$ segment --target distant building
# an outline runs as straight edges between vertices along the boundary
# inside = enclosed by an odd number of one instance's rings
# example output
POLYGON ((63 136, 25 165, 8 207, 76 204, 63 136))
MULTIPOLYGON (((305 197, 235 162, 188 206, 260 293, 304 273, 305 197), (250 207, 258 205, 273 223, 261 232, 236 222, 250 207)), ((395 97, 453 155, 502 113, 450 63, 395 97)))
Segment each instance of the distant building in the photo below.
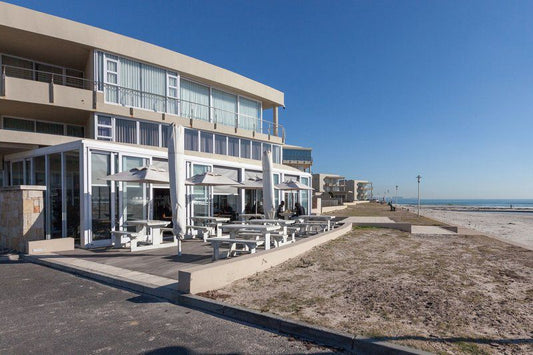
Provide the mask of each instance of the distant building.
POLYGON ((311 167, 313 163, 312 156, 312 148, 308 148, 290 145, 283 145, 283 164, 296 168, 305 172, 311 172, 311 167))
POLYGON ((364 200, 368 200, 370 197, 372 187, 372 183, 368 181, 362 180, 347 179, 342 176, 334 174, 313 174, 313 188, 317 194, 321 194, 323 199, 336 199, 341 203, 359 201, 364 200))

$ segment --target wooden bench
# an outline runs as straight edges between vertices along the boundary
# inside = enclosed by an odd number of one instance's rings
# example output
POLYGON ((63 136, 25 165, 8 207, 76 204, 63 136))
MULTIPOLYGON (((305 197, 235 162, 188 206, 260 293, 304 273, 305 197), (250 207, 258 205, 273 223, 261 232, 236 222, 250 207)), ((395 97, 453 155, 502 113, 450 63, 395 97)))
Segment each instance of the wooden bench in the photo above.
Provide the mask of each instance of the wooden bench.
POLYGON ((227 254, 228 258, 233 256, 238 252, 248 252, 252 254, 256 252, 257 246, 265 242, 258 240, 233 239, 222 237, 214 237, 212 238, 207 238, 207 242, 210 242, 213 248, 213 253, 212 260, 216 260, 220 259, 220 246, 223 244, 229 244, 229 250, 227 254), (236 246, 240 245, 245 248, 240 250, 236 246))

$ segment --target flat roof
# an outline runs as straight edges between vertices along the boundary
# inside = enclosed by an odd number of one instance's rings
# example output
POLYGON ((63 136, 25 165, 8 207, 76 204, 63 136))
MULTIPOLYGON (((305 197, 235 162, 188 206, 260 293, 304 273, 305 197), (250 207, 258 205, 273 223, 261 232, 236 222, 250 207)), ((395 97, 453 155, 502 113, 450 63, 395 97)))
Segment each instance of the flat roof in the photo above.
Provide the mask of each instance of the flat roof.
POLYGON ((294 145, 284 144, 282 148, 284 149, 286 148, 290 149, 305 150, 312 150, 312 148, 310 148, 299 146, 294 145))
MULTIPOLYGON (((262 101, 265 108, 276 106, 284 106, 284 93, 236 73, 162 47, 88 25, 11 4, 0 2, 0 33, 2 37, 11 36, 17 37, 23 33, 10 31, 14 29, 27 32, 40 37, 38 46, 45 50, 57 50, 56 46, 46 46, 42 41, 47 42, 47 37, 51 40, 56 39, 128 57, 176 71, 194 79, 198 79, 207 83, 241 93, 262 101)), ((24 45, 33 46, 26 41, 24 45)))

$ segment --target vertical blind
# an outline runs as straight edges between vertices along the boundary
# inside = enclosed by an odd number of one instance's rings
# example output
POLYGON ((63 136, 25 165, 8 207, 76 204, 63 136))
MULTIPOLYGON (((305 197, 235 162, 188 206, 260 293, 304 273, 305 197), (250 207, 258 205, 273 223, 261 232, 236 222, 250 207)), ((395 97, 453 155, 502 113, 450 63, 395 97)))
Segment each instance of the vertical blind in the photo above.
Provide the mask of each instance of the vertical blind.
POLYGON ((239 126, 246 129, 260 131, 260 118, 261 114, 260 109, 261 106, 258 102, 241 97, 239 99, 239 126))
POLYGON ((209 89, 208 87, 187 80, 181 79, 180 82, 181 108, 181 116, 208 121, 209 121, 209 89))
POLYGON ((119 142, 136 144, 136 122, 131 120, 115 119, 115 141, 119 142))
POLYGON ((235 123, 237 108, 237 96, 218 90, 214 89, 212 90, 213 102, 213 120, 214 122, 226 125, 233 126, 235 123))
POLYGON ((140 122, 140 144, 154 146, 159 146, 159 125, 145 122, 140 122))

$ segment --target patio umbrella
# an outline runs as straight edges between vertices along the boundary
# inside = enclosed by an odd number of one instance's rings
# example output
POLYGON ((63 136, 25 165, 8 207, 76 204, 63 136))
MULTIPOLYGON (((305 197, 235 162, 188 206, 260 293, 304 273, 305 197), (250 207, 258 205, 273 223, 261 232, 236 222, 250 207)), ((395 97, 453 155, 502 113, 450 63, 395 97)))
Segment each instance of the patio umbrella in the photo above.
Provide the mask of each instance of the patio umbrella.
POLYGON ((190 178, 186 179, 186 184, 196 186, 236 186, 240 185, 240 183, 229 178, 225 176, 211 172, 204 173, 195 175, 190 178))
POLYGON ((263 152, 262 160, 263 176, 263 206, 266 219, 272 219, 275 217, 275 213, 276 209, 274 195, 274 181, 273 170, 272 153, 267 150, 263 152))
POLYGON ((276 188, 282 190, 300 191, 301 190, 312 190, 312 188, 298 181, 294 180, 291 180, 275 185, 276 188))
POLYGON ((178 255, 181 255, 181 240, 185 236, 186 220, 186 208, 185 197, 186 193, 185 184, 185 170, 184 147, 184 126, 172 124, 169 131, 168 144, 169 181, 170 189, 170 194, 172 209, 172 215, 173 231, 178 240, 178 255))
POLYGON ((141 167, 138 167, 111 175, 109 175, 102 180, 112 181, 131 182, 140 183, 169 184, 169 176, 168 171, 152 166, 145 166, 141 167))

